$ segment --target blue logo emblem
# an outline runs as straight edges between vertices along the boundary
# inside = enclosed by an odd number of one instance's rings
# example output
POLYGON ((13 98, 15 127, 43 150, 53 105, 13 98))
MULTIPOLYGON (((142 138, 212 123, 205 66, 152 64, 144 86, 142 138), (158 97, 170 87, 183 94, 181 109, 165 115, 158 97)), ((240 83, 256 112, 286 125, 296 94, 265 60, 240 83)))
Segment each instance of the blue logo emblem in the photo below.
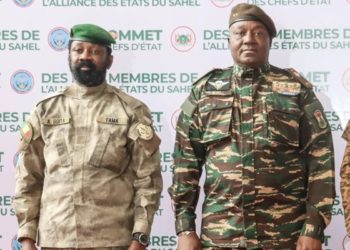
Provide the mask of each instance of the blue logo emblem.
POLYGON ((30 5, 35 1, 33 0, 14 0, 15 4, 21 7, 28 7, 30 5))
POLYGON ((56 27, 58 28, 54 28, 49 34, 48 39, 49 44, 51 47, 53 49, 57 51, 62 51, 66 49, 67 49, 69 41, 69 33, 67 29, 59 27, 56 27))
POLYGON ((19 250, 21 249, 21 245, 17 240, 17 236, 15 236, 12 240, 11 244, 12 248, 10 249, 15 250, 19 250))
POLYGON ((34 79, 30 72, 29 72, 25 70, 18 70, 20 71, 16 71, 11 77, 11 85, 14 91, 15 91, 20 94, 25 94, 29 92, 33 87, 34 83, 34 79))

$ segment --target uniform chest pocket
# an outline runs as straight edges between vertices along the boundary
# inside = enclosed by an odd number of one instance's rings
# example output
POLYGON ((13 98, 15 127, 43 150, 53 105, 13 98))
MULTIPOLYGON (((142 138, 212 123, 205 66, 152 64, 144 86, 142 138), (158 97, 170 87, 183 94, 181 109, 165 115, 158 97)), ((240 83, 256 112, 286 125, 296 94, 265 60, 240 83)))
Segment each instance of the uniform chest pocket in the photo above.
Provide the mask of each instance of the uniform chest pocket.
POLYGON ((127 124, 106 124, 98 122, 98 134, 95 139, 92 140, 89 155, 89 164, 97 168, 104 168, 108 169, 112 171, 118 176, 123 173, 125 169, 128 164, 130 157, 127 148, 127 134, 128 128, 127 124))
POLYGON ((206 99, 203 102, 199 103, 199 112, 201 121, 203 125, 203 129, 202 142, 208 144, 219 141, 232 135, 230 130, 232 117, 233 103, 233 96, 214 96, 206 99))
POLYGON ((299 147, 300 142, 299 137, 299 122, 301 116, 299 112, 292 110, 273 109, 269 111, 269 130, 270 140, 295 147, 299 147))
POLYGON ((51 152, 49 157, 46 157, 46 164, 52 168, 48 171, 54 171, 55 167, 59 166, 64 167, 69 166, 71 163, 69 155, 68 138, 69 130, 71 126, 71 118, 68 116, 60 116, 58 117, 50 117, 42 118, 41 122, 42 124, 42 135, 45 142, 46 148, 46 152, 51 152))

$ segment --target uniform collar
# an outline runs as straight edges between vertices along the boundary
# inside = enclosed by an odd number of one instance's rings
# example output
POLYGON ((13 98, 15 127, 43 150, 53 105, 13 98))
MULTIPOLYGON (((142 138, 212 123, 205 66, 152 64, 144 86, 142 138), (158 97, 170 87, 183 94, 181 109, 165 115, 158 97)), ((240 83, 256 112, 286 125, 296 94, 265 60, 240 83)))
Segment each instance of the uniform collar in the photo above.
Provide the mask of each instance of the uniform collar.
POLYGON ((66 95, 74 97, 79 99, 88 98, 94 97, 97 96, 106 88, 107 84, 105 81, 103 83, 97 86, 93 87, 88 87, 77 82, 73 82, 75 83, 66 91, 65 92, 66 95))
POLYGON ((233 75, 240 78, 241 77, 246 74, 257 75, 265 74, 269 72, 271 68, 270 64, 268 63, 267 63, 262 66, 258 68, 253 68, 236 64, 233 65, 233 75))

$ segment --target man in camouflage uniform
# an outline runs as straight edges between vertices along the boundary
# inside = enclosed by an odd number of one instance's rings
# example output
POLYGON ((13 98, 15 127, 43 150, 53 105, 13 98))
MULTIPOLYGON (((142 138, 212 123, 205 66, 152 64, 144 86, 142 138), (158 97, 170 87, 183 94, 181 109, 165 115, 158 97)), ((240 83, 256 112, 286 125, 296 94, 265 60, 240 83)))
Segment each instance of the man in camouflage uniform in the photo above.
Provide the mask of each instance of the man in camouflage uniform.
POLYGON ((348 235, 350 235, 350 121, 349 121, 346 127, 342 136, 346 141, 347 143, 341 167, 340 173, 341 179, 340 184, 342 199, 342 204, 344 209, 345 219, 345 224, 348 235))
POLYGON ((272 40, 276 35, 275 25, 269 16, 257 6, 248 4, 239 4, 233 8, 229 19, 230 35, 229 40, 232 56, 235 63, 233 67, 213 70, 194 83, 190 95, 181 107, 182 111, 178 121, 174 155, 174 168, 173 185, 168 189, 174 205, 178 238, 178 246, 180 250, 206 249, 321 249, 324 229, 331 221, 331 210, 335 194, 334 183, 334 166, 331 130, 323 112, 323 108, 313 92, 311 84, 294 70, 284 70, 268 64, 268 58, 272 40), (200 240, 196 234, 195 211, 200 191, 199 182, 203 165, 206 176, 204 186, 205 196, 202 211, 202 222, 200 240))
POLYGON ((39 102, 21 130, 20 156, 17 168, 15 197, 13 203, 19 223, 18 240, 22 243, 22 250, 36 250, 35 240, 42 250, 61 249, 81 249, 114 250, 126 249, 141 250, 146 248, 154 215, 158 207, 162 185, 160 168, 159 139, 153 130, 150 111, 143 103, 122 92, 118 89, 106 83, 106 72, 112 64, 111 44, 116 42, 107 31, 98 26, 90 24, 78 24, 71 29, 71 38, 69 46, 69 65, 75 79, 73 85, 58 93, 39 102))

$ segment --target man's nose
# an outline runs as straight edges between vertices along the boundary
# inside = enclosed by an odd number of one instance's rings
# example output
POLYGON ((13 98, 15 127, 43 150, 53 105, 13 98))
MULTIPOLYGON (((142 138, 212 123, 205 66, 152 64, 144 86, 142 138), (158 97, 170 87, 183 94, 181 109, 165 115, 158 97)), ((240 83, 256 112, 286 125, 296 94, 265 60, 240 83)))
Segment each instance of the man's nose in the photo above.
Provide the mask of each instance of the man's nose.
POLYGON ((83 53, 80 54, 80 60, 86 60, 91 59, 91 52, 88 50, 84 50, 83 53))
POLYGON ((254 32, 246 32, 246 33, 243 39, 244 39, 244 42, 247 43, 255 42, 255 39, 254 32))

